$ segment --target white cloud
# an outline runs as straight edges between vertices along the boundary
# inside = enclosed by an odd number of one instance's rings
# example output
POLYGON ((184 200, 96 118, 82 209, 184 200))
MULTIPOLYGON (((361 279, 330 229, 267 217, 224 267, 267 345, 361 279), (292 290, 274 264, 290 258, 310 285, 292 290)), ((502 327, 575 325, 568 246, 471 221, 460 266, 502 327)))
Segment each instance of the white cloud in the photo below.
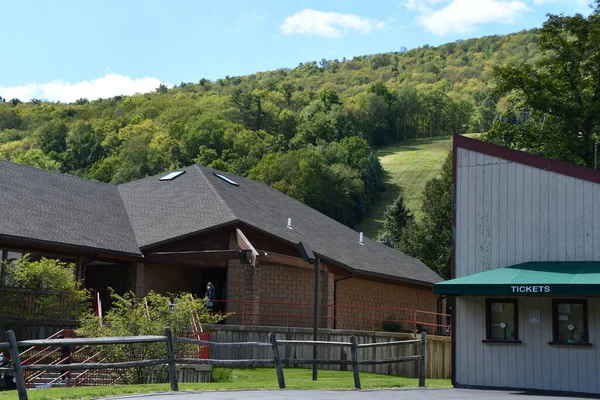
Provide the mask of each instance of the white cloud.
POLYGON ((159 79, 151 77, 146 77, 135 79, 122 75, 111 73, 107 73, 102 77, 88 81, 83 81, 75 83, 71 83, 60 80, 55 80, 44 84, 32 83, 14 87, 4 87, 0 86, 0 96, 7 99, 18 98, 23 101, 28 101, 34 98, 42 100, 66 102, 73 102, 81 98, 86 98, 90 100, 101 98, 107 98, 119 95, 129 95, 137 93, 145 93, 155 89, 162 83, 159 79))
POLYGON ((351 14, 345 14, 334 12, 323 12, 309 9, 305 9, 294 14, 286 18, 281 27, 282 32, 286 34, 300 34, 310 36, 318 36, 330 38, 339 38, 345 35, 350 30, 355 30, 364 33, 368 33, 373 29, 380 29, 384 27, 385 22, 374 19, 366 18, 351 14))
POLYGON ((447 0, 406 0, 404 4, 407 9, 419 11, 421 13, 429 13, 433 12, 433 6, 439 3, 445 2, 447 0))
POLYGON ((473 30, 477 25, 496 22, 511 23, 525 12, 532 10, 523 1, 519 0, 408 0, 403 3, 408 9, 416 11, 420 14, 417 18, 417 23, 423 26, 434 34, 442 36, 452 33, 461 33, 473 30), (435 7, 443 2, 443 8, 435 7))

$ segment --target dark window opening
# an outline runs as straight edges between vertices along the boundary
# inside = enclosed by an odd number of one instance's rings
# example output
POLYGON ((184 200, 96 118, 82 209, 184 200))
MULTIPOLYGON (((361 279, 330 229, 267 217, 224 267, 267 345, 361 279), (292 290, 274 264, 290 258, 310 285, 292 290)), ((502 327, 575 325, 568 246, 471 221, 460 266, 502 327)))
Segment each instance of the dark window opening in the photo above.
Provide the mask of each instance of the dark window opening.
POLYGON ((515 299, 486 299, 486 340, 491 341, 518 341, 518 301, 515 299))
POLYGON ((553 342, 550 344, 581 344, 585 345, 589 344, 588 319, 588 315, 587 300, 581 299, 554 299, 552 303, 553 342))

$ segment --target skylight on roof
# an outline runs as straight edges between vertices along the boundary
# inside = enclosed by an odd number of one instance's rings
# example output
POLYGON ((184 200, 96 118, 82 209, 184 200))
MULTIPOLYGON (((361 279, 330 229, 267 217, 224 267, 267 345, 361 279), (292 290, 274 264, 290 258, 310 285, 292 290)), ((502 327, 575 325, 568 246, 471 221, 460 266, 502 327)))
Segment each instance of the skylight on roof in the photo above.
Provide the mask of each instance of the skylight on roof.
POLYGON ((181 170, 179 171, 174 171, 160 178, 159 177, 159 181, 168 181, 173 180, 186 172, 185 170, 181 170))
POLYGON ((240 185, 236 182, 225 176, 221 174, 215 173, 212 174, 230 184, 235 186, 239 186, 240 185))

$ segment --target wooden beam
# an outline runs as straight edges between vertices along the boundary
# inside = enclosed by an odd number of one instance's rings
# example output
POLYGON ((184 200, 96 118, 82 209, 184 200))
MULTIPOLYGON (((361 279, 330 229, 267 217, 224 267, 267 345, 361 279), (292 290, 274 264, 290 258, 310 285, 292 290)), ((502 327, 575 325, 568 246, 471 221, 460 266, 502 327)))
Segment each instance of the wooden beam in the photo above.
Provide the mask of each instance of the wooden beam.
POLYGON ((306 261, 299 257, 295 257, 276 253, 270 252, 263 250, 259 250, 259 258, 261 262, 278 264, 297 267, 302 268, 313 270, 315 265, 306 261))
POLYGON ((237 239, 237 243, 240 249, 249 251, 251 252, 250 257, 250 263, 255 267, 257 266, 259 253, 258 252, 247 238, 239 228, 236 229, 237 239))
POLYGON ((309 245, 302 242, 299 242, 297 245, 301 256, 304 260, 309 262, 314 263, 315 259, 314 253, 312 251, 309 245))
POLYGON ((226 262, 230 260, 245 260, 247 256, 245 251, 231 250, 206 250, 204 251, 163 252, 159 252, 149 253, 144 256, 143 263, 152 264, 191 265, 205 265, 208 263, 215 263, 226 262))

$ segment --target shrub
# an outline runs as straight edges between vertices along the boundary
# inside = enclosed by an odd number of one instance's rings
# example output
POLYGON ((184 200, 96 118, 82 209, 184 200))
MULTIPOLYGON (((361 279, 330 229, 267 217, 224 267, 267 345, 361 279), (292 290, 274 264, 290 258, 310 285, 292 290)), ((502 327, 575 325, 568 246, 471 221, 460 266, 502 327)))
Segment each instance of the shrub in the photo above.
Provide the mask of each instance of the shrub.
POLYGON ((16 329, 26 327, 28 331, 27 336, 37 338, 41 327, 50 321, 55 322, 67 319, 74 319, 90 306, 88 291, 81 288, 81 283, 75 277, 75 268, 74 264, 42 257, 40 261, 30 261, 30 255, 26 254, 22 259, 2 264, 5 272, 5 286, 1 288, 0 315, 11 321, 11 325, 16 329))
MULTIPOLYGON (((192 315, 196 316, 200 323, 212 324, 220 321, 228 315, 222 314, 210 314, 205 301, 186 293, 181 293, 167 297, 163 295, 151 292, 144 298, 137 298, 133 292, 129 292, 122 296, 111 291, 113 301, 110 309, 101 320, 93 313, 84 314, 81 319, 81 327, 76 331, 78 336, 98 337, 153 335, 163 335, 165 326, 170 326, 173 337, 185 337, 192 329, 191 323, 192 315)), ((165 342, 148 343, 100 346, 103 354, 106 358, 106 362, 118 362, 153 359, 164 359, 166 355, 165 342)), ((138 384, 152 382, 168 382, 168 374, 166 366, 153 366, 119 371, 121 382, 128 384, 138 384)), ((197 346, 174 343, 175 355, 195 353, 197 346)))
POLYGON ((391 315, 386 318, 386 319, 382 321, 382 328, 384 331, 393 332, 402 332, 403 328, 402 323, 398 321, 398 317, 394 316, 395 315, 391 315))

